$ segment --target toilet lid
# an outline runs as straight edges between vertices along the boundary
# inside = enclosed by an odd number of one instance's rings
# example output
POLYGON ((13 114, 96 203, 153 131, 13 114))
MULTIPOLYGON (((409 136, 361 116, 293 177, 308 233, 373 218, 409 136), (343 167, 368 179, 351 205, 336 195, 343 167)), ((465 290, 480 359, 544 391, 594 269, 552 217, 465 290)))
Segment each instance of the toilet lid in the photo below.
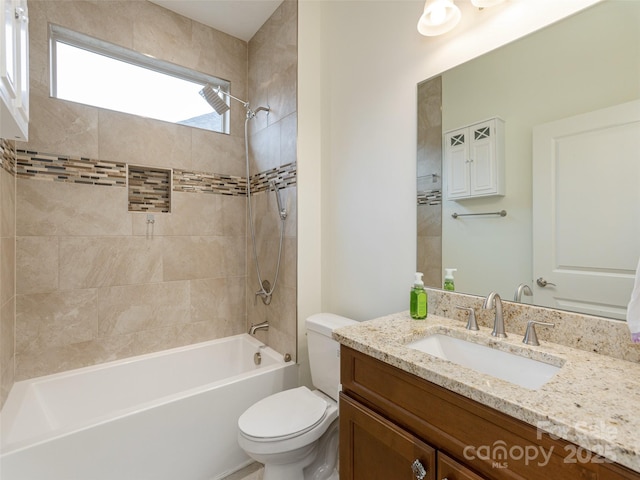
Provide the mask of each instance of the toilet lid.
POLYGON ((291 436, 310 429, 322 420, 327 409, 327 402, 313 393, 306 387, 299 387, 271 395, 259 401, 246 410, 239 418, 238 425, 241 431, 248 436, 259 438, 271 438, 291 436))

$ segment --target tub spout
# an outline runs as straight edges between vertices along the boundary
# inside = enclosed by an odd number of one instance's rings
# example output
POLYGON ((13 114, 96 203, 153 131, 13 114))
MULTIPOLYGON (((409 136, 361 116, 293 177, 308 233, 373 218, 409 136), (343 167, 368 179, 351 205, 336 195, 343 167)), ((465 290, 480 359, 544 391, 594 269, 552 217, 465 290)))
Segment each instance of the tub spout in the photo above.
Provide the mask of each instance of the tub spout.
POLYGON ((249 334, 254 335, 257 330, 265 329, 266 331, 269 327, 269 325, 267 321, 266 321, 256 324, 252 324, 249 329, 249 334))

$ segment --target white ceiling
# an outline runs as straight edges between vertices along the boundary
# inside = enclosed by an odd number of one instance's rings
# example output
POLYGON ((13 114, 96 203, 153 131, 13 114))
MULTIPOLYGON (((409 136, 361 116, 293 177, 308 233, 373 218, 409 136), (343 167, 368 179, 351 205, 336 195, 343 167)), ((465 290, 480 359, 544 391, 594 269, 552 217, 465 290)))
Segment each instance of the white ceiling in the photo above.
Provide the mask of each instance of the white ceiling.
POLYGON ((149 0, 156 4, 240 39, 249 41, 282 2, 282 0, 149 0))

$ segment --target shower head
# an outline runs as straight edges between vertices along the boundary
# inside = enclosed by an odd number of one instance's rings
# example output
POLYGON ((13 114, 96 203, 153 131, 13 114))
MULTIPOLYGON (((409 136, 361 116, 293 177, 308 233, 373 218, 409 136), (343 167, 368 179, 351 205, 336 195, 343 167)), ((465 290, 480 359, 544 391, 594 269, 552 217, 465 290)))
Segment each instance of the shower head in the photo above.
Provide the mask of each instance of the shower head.
POLYGON ((214 89, 210 84, 206 84, 199 93, 219 115, 222 115, 230 109, 229 105, 221 98, 219 94, 221 91, 220 87, 214 90, 214 89))
POLYGON ((232 95, 225 91, 221 90, 220 85, 214 89, 211 84, 206 84, 199 93, 214 109, 218 114, 222 115, 230 108, 224 100, 219 96, 221 94, 239 102, 249 111, 249 103, 242 100, 232 95))

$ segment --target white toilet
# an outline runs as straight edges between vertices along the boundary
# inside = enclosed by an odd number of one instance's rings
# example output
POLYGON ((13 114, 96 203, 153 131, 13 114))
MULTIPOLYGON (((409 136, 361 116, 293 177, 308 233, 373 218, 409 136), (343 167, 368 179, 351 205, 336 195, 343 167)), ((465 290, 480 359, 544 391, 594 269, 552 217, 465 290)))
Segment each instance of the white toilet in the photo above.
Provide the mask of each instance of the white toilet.
POLYGON ((259 401, 247 409, 238 420, 238 443, 250 457, 265 465, 263 480, 337 480, 338 446, 338 392, 340 383, 339 374, 339 345, 332 337, 332 331, 337 328, 356 323, 352 320, 332 314, 323 313, 310 316, 306 322, 310 365, 313 385, 319 390, 310 390, 305 386, 277 393, 259 401))

